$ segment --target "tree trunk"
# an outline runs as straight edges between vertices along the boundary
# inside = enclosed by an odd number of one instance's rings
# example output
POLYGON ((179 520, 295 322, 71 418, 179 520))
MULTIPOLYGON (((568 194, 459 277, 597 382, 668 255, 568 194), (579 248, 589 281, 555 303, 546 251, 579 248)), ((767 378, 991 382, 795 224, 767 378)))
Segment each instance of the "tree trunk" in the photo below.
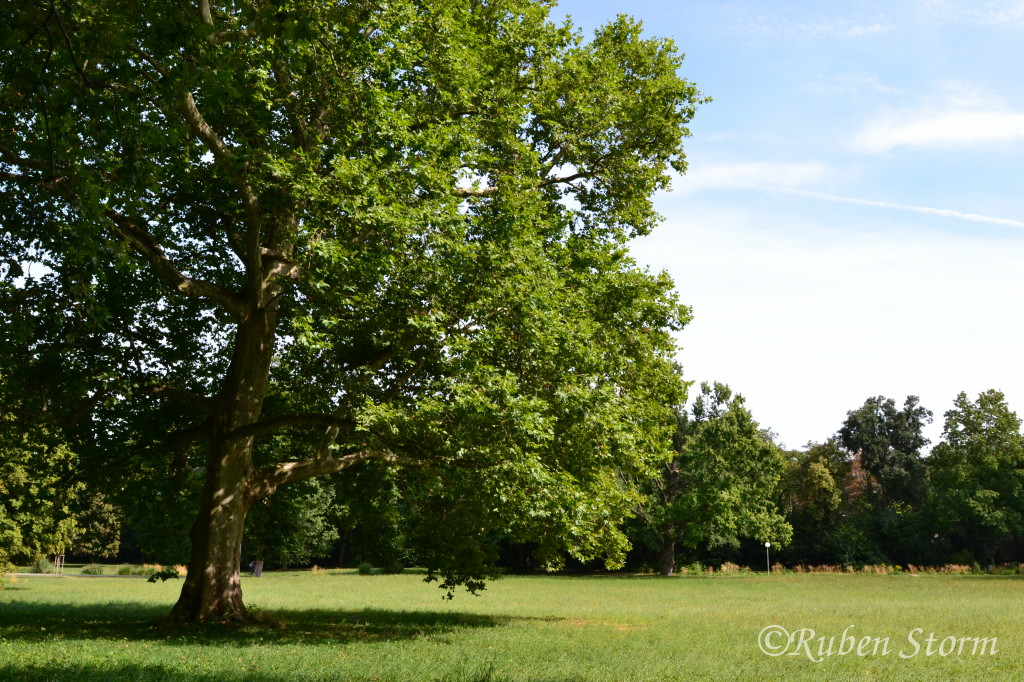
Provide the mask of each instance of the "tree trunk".
POLYGON ((246 514, 253 501, 247 488, 252 474, 253 437, 231 437, 231 431, 259 420, 269 381, 269 369, 273 352, 275 313, 266 310, 255 313, 239 324, 231 363, 218 399, 220 409, 213 416, 213 430, 204 487, 197 517, 190 531, 191 551, 187 575, 178 601, 171 612, 172 620, 193 623, 212 621, 243 621, 248 616, 242 597, 239 572, 246 514))
POLYGON ((662 534, 661 546, 659 554, 660 574, 664 576, 672 576, 675 572, 675 539, 669 531, 662 534))

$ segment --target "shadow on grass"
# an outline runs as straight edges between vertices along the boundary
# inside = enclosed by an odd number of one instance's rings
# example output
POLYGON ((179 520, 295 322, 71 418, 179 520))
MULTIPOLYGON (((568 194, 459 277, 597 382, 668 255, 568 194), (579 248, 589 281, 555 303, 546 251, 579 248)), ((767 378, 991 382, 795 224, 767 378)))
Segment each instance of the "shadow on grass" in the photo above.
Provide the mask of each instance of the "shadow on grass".
MULTIPOLYGON (((13 598, 0 609, 0 636, 10 641, 44 642, 54 639, 157 641, 167 644, 193 645, 248 646, 255 644, 302 644, 395 641, 456 632, 466 629, 498 627, 523 618, 433 611, 396 611, 376 609, 352 610, 276 610, 272 612, 255 611, 252 622, 239 625, 224 624, 180 625, 167 621, 167 606, 147 606, 124 602, 85 605, 20 602, 13 598)), ((0 666, 0 679, 7 679, 0 666)))

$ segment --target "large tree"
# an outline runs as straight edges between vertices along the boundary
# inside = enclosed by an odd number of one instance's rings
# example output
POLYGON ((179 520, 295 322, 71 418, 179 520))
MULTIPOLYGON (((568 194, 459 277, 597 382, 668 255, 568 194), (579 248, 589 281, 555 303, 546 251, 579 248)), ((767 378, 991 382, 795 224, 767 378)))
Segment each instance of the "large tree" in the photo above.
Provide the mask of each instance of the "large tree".
POLYGON ((920 505, 926 493, 926 478, 920 450, 930 442, 923 434, 923 427, 932 421, 932 412, 920 405, 918 396, 907 396, 902 409, 898 409, 894 400, 883 396, 867 398, 861 407, 849 412, 838 434, 842 443, 864 469, 869 478, 866 492, 869 497, 887 507, 897 504, 920 505))
POLYGON ((542 557, 620 555, 625 542, 616 524, 635 499, 627 481, 664 453, 672 413, 684 390, 671 368, 672 334, 688 319, 667 278, 642 271, 628 258, 625 243, 657 223, 649 198, 685 167, 681 144, 701 94, 677 73, 682 59, 669 40, 642 38, 639 25, 620 17, 585 42, 571 27, 547 22, 551 2, 458 0, 144 3, 103 0, 9 2, 0 44, 0 265, 4 361, 27 397, 69 431, 106 480, 201 479, 187 578, 173 616, 188 621, 245 617, 238 570, 246 511, 280 486, 376 459, 402 469, 421 554, 447 585, 476 585, 492 570, 488 543, 496 532, 537 543, 542 557))
POLYGON ((1021 420, 1008 406, 1002 393, 996 390, 988 390, 979 394, 977 401, 971 401, 965 393, 960 393, 954 401, 954 407, 945 413, 943 439, 932 451, 928 464, 936 504, 937 518, 945 531, 953 534, 963 541, 975 559, 994 559, 998 553, 998 540, 1024 535, 1024 436, 1021 432, 1021 420))
POLYGON ((650 489, 641 513, 658 545, 660 574, 673 575, 679 545, 692 549, 703 543, 714 548, 738 547, 741 538, 751 538, 784 546, 790 540, 792 532, 776 505, 778 487, 784 468, 783 453, 753 418, 741 395, 735 394, 726 384, 705 382, 689 410, 678 408, 672 458, 663 464, 660 474, 649 481, 650 489))

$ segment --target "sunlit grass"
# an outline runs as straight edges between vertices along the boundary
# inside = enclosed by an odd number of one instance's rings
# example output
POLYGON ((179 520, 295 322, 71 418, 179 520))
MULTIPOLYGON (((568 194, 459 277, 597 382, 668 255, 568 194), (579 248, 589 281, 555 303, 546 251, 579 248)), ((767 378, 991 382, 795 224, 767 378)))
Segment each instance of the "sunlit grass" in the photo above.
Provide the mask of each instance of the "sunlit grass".
MULTIPOLYGON (((481 596, 459 595, 450 602, 418 575, 313 574, 305 572, 242 579, 246 599, 259 619, 243 629, 219 626, 177 629, 161 622, 180 590, 179 581, 152 584, 139 580, 53 579, 29 578, 0 591, 0 679, 137 680, 191 679, 210 680, 665 680, 702 679, 1024 679, 1024 635, 1020 631, 1024 578, 983 576, 761 575, 668 578, 617 576, 569 577, 510 577, 492 584, 481 596), (793 630, 809 627, 825 637, 849 634, 890 639, 891 653, 883 656, 831 655, 816 663, 805 655, 769 657, 758 649, 758 632, 772 623, 793 630), (918 655, 901 659, 898 652, 915 653, 907 638, 914 629, 923 648, 927 635, 998 638, 995 655, 918 655)), ((819 658, 817 641, 809 649, 819 658)))

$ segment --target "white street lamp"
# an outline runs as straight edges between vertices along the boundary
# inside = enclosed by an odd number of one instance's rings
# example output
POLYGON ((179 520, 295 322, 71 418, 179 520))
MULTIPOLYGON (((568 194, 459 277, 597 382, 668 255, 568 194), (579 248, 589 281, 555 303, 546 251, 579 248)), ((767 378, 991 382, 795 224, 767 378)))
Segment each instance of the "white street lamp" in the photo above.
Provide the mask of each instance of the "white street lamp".
POLYGON ((766 549, 766 563, 767 571, 769 574, 771 573, 770 556, 769 554, 771 543, 766 541, 764 545, 766 549))

